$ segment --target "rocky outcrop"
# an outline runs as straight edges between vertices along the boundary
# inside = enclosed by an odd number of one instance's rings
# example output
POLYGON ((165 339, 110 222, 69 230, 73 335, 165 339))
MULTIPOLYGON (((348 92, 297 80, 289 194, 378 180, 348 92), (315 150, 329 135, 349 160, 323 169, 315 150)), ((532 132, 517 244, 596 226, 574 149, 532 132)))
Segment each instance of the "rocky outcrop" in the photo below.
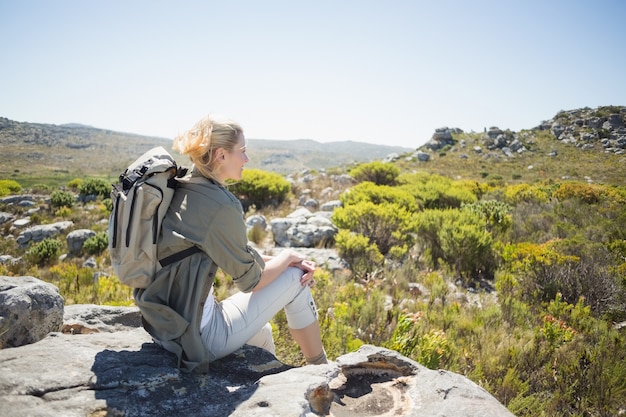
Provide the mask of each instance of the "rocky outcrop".
POLYGON ((303 207, 291 213, 286 218, 276 218, 271 220, 270 225, 274 238, 274 242, 281 247, 300 247, 309 248, 323 246, 328 242, 332 242, 338 230, 333 224, 330 219, 331 212, 326 211, 312 212, 308 209, 303 207))
POLYGON ((61 330, 64 312, 64 300, 55 286, 32 277, 10 277, 0 276, 0 348, 7 347, 14 347, 36 342, 46 337, 48 333, 61 330))
POLYGON ((73 226, 73 221, 62 221, 56 223, 34 226, 27 229, 20 233, 16 240, 18 244, 25 247, 31 242, 40 242, 46 238, 55 237, 65 232, 73 226))
POLYGON ((53 332, 40 341, 22 346, 0 350, 0 416, 149 416, 155 417, 176 415, 195 416, 422 416, 428 415, 465 416, 513 416, 510 412, 482 388, 460 375, 444 371, 430 370, 396 352, 371 345, 362 346, 358 351, 344 355, 327 365, 294 368, 284 364, 268 352, 256 347, 246 346, 229 356, 211 364, 211 372, 206 375, 189 374, 178 370, 174 356, 158 347, 140 326, 141 316, 136 307, 111 307, 91 305, 66 305, 62 331, 53 332))
POLYGON ((586 108, 560 112, 553 118, 543 122, 534 129, 541 130, 550 130, 556 139, 564 143, 572 144, 583 149, 591 149, 598 146, 611 153, 622 154, 626 153, 626 106, 603 106, 594 109, 586 108))

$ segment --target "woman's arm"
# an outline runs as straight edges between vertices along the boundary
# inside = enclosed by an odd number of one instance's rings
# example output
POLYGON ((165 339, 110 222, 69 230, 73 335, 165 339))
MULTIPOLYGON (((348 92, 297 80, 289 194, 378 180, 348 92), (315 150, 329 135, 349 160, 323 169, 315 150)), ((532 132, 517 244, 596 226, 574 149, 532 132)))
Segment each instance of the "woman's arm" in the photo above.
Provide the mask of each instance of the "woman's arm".
POLYGON ((263 288, 272 282, 283 272, 289 267, 297 267, 303 271, 303 275, 301 281, 302 285, 312 285, 315 268, 315 263, 308 261, 302 255, 292 250, 285 249, 278 256, 264 256, 262 257, 265 262, 265 266, 260 279, 256 286, 254 287, 253 292, 263 288))

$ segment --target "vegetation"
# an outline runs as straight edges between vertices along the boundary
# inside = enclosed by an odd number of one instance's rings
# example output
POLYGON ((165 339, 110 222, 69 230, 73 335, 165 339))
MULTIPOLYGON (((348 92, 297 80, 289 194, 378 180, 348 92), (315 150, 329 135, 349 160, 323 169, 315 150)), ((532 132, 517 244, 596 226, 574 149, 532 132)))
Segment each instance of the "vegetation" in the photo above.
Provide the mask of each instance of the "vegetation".
MULTIPOLYGON (((317 174, 314 181, 306 183, 308 195, 319 198, 328 187, 334 187, 342 204, 331 217, 339 232, 335 237, 335 248, 350 265, 349 271, 332 273, 321 266, 314 289, 326 352, 333 359, 366 343, 392 348, 432 369, 442 368, 464 375, 486 389, 518 416, 613 416, 626 409, 626 242, 626 189, 620 155, 586 152, 550 139, 544 132, 537 132, 529 142, 530 152, 504 160, 477 158, 459 159, 453 146, 426 164, 405 158, 391 164, 365 164, 348 168, 360 181, 343 190, 325 174, 317 174), (544 150, 555 147, 562 161, 556 165, 544 150)), ((67 251, 62 236, 21 248, 11 239, 0 240, 0 253, 22 258, 22 262, 0 264, 1 275, 33 275, 57 285, 66 302, 132 305, 131 289, 120 285, 110 270, 103 222, 109 215, 108 193, 98 192, 95 203, 60 204, 68 198, 59 189, 81 194, 88 184, 101 184, 88 179, 49 186, 50 204, 56 210, 42 210, 30 215, 32 223, 48 223, 71 218, 77 228, 91 228, 98 234, 83 244, 84 253, 95 258, 98 270, 82 267, 81 257, 58 258, 67 251)), ((301 191, 297 176, 292 185, 282 177, 250 169, 232 189, 260 214, 275 217, 296 207, 289 193, 301 191)), ((280 360, 298 366, 303 359, 289 335, 286 320, 282 312, 272 321, 280 360)), ((225 297, 234 291, 231 280, 220 272, 216 278, 216 297, 225 297)), ((265 230, 251 229, 249 238, 260 245, 268 241, 265 230)), ((465 141, 470 149, 481 135, 462 134, 455 139, 465 141)), ((24 215, 24 207, 3 205, 0 210, 24 215)), ((33 189, 23 183, 11 184, 11 194, 33 189)))
POLYGON ((251 206, 258 210, 268 207, 276 207, 285 201, 290 191, 290 183, 279 174, 253 169, 243 171, 241 180, 230 187, 231 191, 238 196, 246 212, 251 206))

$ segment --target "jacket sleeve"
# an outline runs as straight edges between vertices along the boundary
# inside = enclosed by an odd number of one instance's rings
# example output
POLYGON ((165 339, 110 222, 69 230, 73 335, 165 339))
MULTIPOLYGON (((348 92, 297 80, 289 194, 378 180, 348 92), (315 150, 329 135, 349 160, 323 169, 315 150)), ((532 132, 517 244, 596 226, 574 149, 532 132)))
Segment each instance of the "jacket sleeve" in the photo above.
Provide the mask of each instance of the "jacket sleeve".
POLYGON ((249 292, 256 286, 260 279, 265 264, 258 252, 249 246, 246 234, 246 229, 240 209, 230 205, 223 205, 214 215, 213 221, 205 237, 204 246, 207 253, 224 272, 232 277, 235 284, 240 291, 249 292))

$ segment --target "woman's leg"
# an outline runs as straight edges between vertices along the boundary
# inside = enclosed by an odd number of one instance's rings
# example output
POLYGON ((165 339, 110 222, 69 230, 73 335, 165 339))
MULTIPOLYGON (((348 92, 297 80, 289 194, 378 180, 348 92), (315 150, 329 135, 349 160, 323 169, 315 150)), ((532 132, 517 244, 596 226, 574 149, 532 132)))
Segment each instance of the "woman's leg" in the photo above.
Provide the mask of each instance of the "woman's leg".
POLYGON ((303 272, 297 268, 289 268, 274 281, 266 287, 257 292, 249 293, 238 293, 216 304, 212 318, 202 331, 202 336, 208 351, 210 360, 214 360, 224 357, 238 349, 256 335, 259 331, 280 309, 284 308, 291 332, 306 358, 317 356, 324 352, 321 340, 316 308, 309 287, 301 285, 300 280, 303 272))
POLYGON ((266 323, 259 332, 246 342, 246 344, 259 347, 268 351, 274 355, 276 354, 275 346, 273 338, 272 329, 270 323, 266 323))

